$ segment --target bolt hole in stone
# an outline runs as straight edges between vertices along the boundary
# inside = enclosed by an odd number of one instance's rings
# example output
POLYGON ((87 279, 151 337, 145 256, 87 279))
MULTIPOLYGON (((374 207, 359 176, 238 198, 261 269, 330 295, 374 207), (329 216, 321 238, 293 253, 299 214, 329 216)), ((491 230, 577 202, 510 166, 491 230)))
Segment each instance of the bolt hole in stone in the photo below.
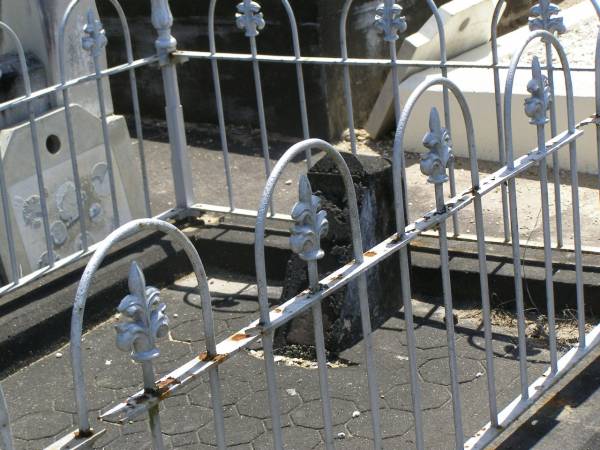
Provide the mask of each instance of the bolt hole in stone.
POLYGON ((459 27, 459 31, 463 31, 468 26, 470 22, 470 18, 466 18, 460 25, 459 27))
POLYGON ((47 149, 49 153, 54 154, 58 153, 61 148, 61 142, 59 137, 55 135, 49 135, 46 140, 46 149, 47 149))

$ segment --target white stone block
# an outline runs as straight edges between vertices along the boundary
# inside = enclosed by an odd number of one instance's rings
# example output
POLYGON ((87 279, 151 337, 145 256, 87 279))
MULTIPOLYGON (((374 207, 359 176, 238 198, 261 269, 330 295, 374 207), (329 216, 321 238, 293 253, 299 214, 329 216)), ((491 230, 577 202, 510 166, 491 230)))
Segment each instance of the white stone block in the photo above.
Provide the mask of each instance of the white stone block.
MULTIPOLYGON (((486 42, 490 39, 491 27, 491 20, 495 4, 495 0, 454 0, 442 5, 439 9, 446 35, 447 57, 451 58, 486 42)), ((406 38, 398 52, 398 60, 440 60, 439 34, 435 19, 432 15, 418 32, 406 38)), ((389 73, 371 113, 365 127, 372 137, 378 137, 382 131, 386 131, 393 120, 393 95, 391 75, 389 73)), ((400 67, 399 76, 400 82, 421 69, 417 67, 400 67)), ((425 2, 422 7, 427 8, 425 2)))
MULTIPOLYGON (((478 160, 498 161, 498 134, 496 118, 493 71, 488 69, 450 69, 447 76, 458 85, 465 95, 474 121, 478 160)), ((529 95, 525 85, 531 78, 531 70, 519 70, 513 87, 512 116, 514 154, 516 158, 534 149, 537 144, 536 127, 531 125, 523 110, 524 99, 529 95)), ((429 111, 433 105, 443 112, 442 87, 434 87, 423 95, 414 110, 408 125, 404 143, 405 151, 423 152, 422 139, 427 130, 429 111)), ((595 76, 593 72, 572 71, 571 75, 574 88, 575 114, 576 122, 595 113, 595 76)), ((584 173, 596 173, 598 165, 594 125, 588 125, 584 129, 584 135, 577 140, 578 170, 584 173)), ((469 157, 463 118, 456 102, 452 100, 450 115, 454 153, 460 157, 469 157)), ((498 42, 500 60, 507 63, 529 34, 529 29, 523 27, 500 38, 498 42)), ((595 21, 595 13, 590 2, 585 2, 564 11, 564 18, 568 29, 577 29, 578 25, 590 18, 595 21)), ((559 133, 566 129, 566 102, 563 72, 555 71, 555 99, 559 133)), ((430 69, 412 75, 400 84, 400 92, 403 99, 407 98, 422 81, 439 75, 436 70, 430 69)), ((468 61, 482 64, 491 62, 491 45, 487 44, 456 57, 456 61, 468 61)), ((521 65, 529 65, 533 55, 537 54, 543 63, 544 47, 540 44, 533 44, 523 57, 521 65)), ((562 169, 569 169, 569 153, 567 147, 560 150, 559 162, 562 169)), ((500 84, 503 95, 507 70, 500 70, 500 84)), ((591 47, 595 45, 597 31, 595 26, 589 36, 591 47)), ((547 140, 550 140, 550 124, 547 128, 547 140)), ((593 67, 593 61, 589 62, 585 66, 593 67)), ((567 34, 561 38, 567 40, 567 34)), ((553 160, 549 159, 550 167, 553 160)))

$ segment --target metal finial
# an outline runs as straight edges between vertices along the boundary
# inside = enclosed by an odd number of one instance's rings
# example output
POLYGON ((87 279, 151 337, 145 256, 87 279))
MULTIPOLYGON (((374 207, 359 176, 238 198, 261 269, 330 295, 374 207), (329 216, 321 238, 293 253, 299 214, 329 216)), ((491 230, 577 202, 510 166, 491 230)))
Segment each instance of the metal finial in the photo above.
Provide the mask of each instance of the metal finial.
POLYGON ((85 35, 82 39, 82 45, 83 49, 91 53, 95 57, 100 56, 103 50, 106 46, 108 42, 105 31, 101 22, 98 18, 93 8, 89 8, 87 15, 87 22, 85 25, 83 30, 85 35))
POLYGON ((532 61, 532 78, 527 85, 527 90, 532 96, 525 98, 524 107, 525 113, 530 119, 530 124, 537 125, 543 125, 548 122, 547 113, 552 100, 551 96, 549 83, 547 77, 542 74, 539 60, 536 55, 532 61))
POLYGON ((265 22, 262 11, 260 13, 261 7, 259 3, 249 0, 245 0, 237 5, 236 24, 238 28, 245 31, 245 37, 256 37, 265 26, 265 22))
POLYGON ((428 182, 435 184, 440 184, 445 182, 449 179, 446 171, 448 164, 453 157, 451 137, 447 129, 442 128, 439 113, 435 107, 431 109, 429 120, 429 126, 430 130, 423 139, 423 145, 430 150, 421 156, 420 166, 421 172, 429 177, 428 182))
POLYGON ((388 42, 393 42, 399 39, 399 34, 405 32, 407 28, 407 25, 405 17, 401 15, 403 8, 393 0, 387 0, 376 7, 375 25, 378 30, 384 34, 384 40, 388 42))
POLYGON ((566 32, 566 29, 562 15, 560 13, 561 9, 556 5, 550 2, 550 0, 539 0, 539 2, 530 9, 530 15, 528 23, 530 31, 545 30, 551 33, 556 33, 561 34, 566 32))
POLYGON ((168 319, 165 313, 166 306, 160 302, 159 291, 152 287, 147 287, 143 273, 139 265, 134 261, 130 269, 128 281, 130 294, 125 297, 118 306, 118 311, 128 319, 116 325, 117 335, 117 347, 121 350, 131 352, 132 359, 139 362, 150 361, 158 357, 160 353, 155 344, 156 339, 164 337, 168 329, 168 319))
POLYGON ((291 231, 290 243, 292 251, 305 261, 315 261, 323 257, 324 253, 320 246, 320 239, 326 235, 329 228, 329 224, 326 218, 326 211, 319 211, 320 205, 320 201, 319 197, 313 195, 310 183, 306 175, 301 175, 299 185, 299 200, 294 206, 292 210, 292 219, 296 222, 291 231))
POLYGON ((152 8, 151 18, 152 24, 158 33, 158 37, 155 42, 155 46, 160 56, 163 57, 176 49, 177 43, 176 39, 171 34, 171 30, 173 23, 173 19, 168 0, 151 0, 152 8))

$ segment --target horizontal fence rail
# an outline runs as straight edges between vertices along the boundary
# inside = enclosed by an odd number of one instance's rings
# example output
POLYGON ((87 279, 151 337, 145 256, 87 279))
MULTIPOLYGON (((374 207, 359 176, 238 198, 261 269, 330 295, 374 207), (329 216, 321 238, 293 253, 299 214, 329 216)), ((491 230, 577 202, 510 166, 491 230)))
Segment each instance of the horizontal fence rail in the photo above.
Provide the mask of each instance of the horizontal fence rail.
MULTIPOLYGON (((179 50, 171 31, 173 20, 168 0, 152 0, 152 24, 157 33, 154 55, 135 60, 126 16, 118 0, 110 0, 117 13, 123 33, 127 62, 109 69, 102 66, 108 39, 94 7, 88 9, 80 43, 90 54, 93 73, 71 78, 65 55, 65 38, 80 0, 71 1, 58 30, 60 83, 33 93, 24 50, 16 32, 0 21, 0 27, 15 43, 25 90, 22 96, 0 105, 0 113, 25 105, 27 110, 46 259, 32 273, 22 273, 16 247, 16 231, 5 167, 0 158, 0 189, 8 262, 3 261, 9 283, 0 288, 0 296, 83 257, 90 257, 78 287, 72 314, 70 344, 78 427, 48 448, 88 448, 105 430, 93 429, 89 398, 95 394, 86 385, 82 339, 85 306, 94 276, 115 244, 146 231, 160 231, 181 246, 192 266, 202 305, 200 316, 205 343, 194 358, 157 379, 154 362, 161 352, 161 340, 169 331, 168 310, 157 289, 148 286, 140 264, 132 262, 128 278, 128 294, 119 305, 120 321, 116 327, 116 346, 141 367, 141 389, 100 413, 100 421, 124 424, 146 414, 150 425, 148 439, 156 450, 165 448, 159 403, 207 374, 217 448, 226 449, 223 391, 228 388, 219 375, 220 366, 234 359, 240 352, 259 342, 264 350, 264 373, 267 389, 274 449, 284 449, 277 371, 274 354, 274 332, 309 310, 313 321, 324 445, 328 449, 336 448, 323 319, 323 304, 347 285, 356 290, 361 323, 373 445, 377 450, 383 447, 380 393, 368 292, 368 273, 390 257, 397 257, 407 346, 415 448, 424 450, 427 435, 435 432, 423 422, 423 385, 419 377, 411 282, 410 244, 421 236, 433 232, 438 243, 454 436, 454 449, 483 449, 599 344, 600 324, 586 332, 579 179, 577 168, 577 141, 584 135, 586 125, 595 125, 600 160, 600 32, 594 68, 571 68, 559 37, 565 30, 557 6, 543 0, 531 9, 530 32, 507 65, 499 64, 497 27, 506 5, 504 0, 497 2, 491 24, 492 64, 448 61, 442 15, 432 0, 427 0, 439 34, 440 59, 436 61, 399 60, 397 42, 408 27, 400 6, 393 0, 386 0, 377 7, 372 21, 389 50, 390 59, 355 58, 348 55, 348 22, 353 0, 342 5, 339 27, 341 57, 303 57, 294 10, 287 0, 280 2, 289 21, 293 55, 265 55, 258 52, 258 37, 267 24, 259 3, 243 0, 232 13, 232 20, 248 40, 249 54, 218 52, 215 34, 215 0, 207 5, 209 51, 179 50), (352 67, 373 66, 390 67, 396 129, 392 150, 395 233, 365 251, 355 185, 342 153, 329 142, 311 137, 303 69, 309 64, 341 67, 351 153, 358 153, 351 73, 352 67), (210 211, 256 218, 254 250, 259 316, 245 327, 217 343, 211 295, 202 259, 192 243, 169 219, 191 217, 210 211), (454 305, 448 241, 461 235, 458 218, 461 211, 473 207, 485 354, 485 370, 488 412, 479 432, 470 437, 465 434, 453 311, 454 305), (202 186, 194 186, 176 66, 188 58, 210 61, 227 195, 227 205, 199 204, 194 191, 202 193, 202 186), (501 194, 503 240, 511 246, 516 310, 520 395, 499 411, 486 247, 489 242, 482 203, 486 196, 499 189, 501 194), (520 200, 516 187, 517 179, 530 169, 537 169, 541 212, 550 363, 545 373, 532 383, 528 376, 526 320, 523 287, 525 277, 518 218, 520 200), (241 204, 235 192, 219 64, 222 60, 251 64, 260 142, 266 181, 257 209, 241 204), (320 240, 329 233, 327 216, 306 175, 302 174, 298 182, 298 200, 290 212, 276 209, 277 186, 290 163, 304 157, 309 170, 317 153, 324 153, 335 165, 342 177, 351 235, 353 260, 320 279, 318 262, 324 255, 320 240), (64 114, 76 214, 69 226, 78 228, 80 251, 58 258, 50 218, 34 100, 55 95, 64 114), (99 242, 90 242, 85 187, 80 176, 77 137, 82 131, 74 127, 72 88, 93 81, 97 99, 111 210, 111 233, 99 242), (148 173, 136 70, 157 66, 163 79, 175 208, 152 217, 152 181, 148 173), (129 76, 144 217, 129 221, 122 220, 106 97, 106 80, 119 73, 129 76), (303 141, 292 146, 272 165, 260 65, 267 63, 291 64, 295 69, 303 141), (481 176, 475 139, 478 124, 461 89, 447 77, 449 68, 490 69, 493 73, 499 168, 488 176, 481 176), (305 264, 308 283, 304 291, 272 308, 267 295, 265 232, 268 218, 291 223, 290 248, 305 264), (563 355, 558 350, 552 250, 564 247, 563 220, 572 220, 578 342, 563 355), (419 124, 425 133, 419 169, 430 185, 435 208, 418 218, 410 215, 406 168, 405 136, 411 116, 425 93, 440 87, 443 108, 431 107, 428 124, 419 124), (515 157, 516 138, 513 128, 513 87, 516 74, 526 69, 530 76, 523 110, 537 136, 537 146, 521 157, 515 157), (586 118, 576 118, 571 74, 577 70, 596 73, 596 109, 586 118), (452 130, 463 126, 467 137, 469 188, 457 191, 452 130), (422 82, 403 103, 399 91, 401 67, 433 68, 440 73, 422 82), (567 217, 561 200, 558 155, 569 151, 571 214, 567 217), (557 76, 564 76, 567 129, 560 130, 554 89, 557 76), (536 55, 531 65, 520 62, 525 51, 536 41, 544 44, 543 64, 536 55), (451 99, 460 109, 463 124, 450 124, 451 99), (552 223, 549 184, 553 186, 555 223, 552 223), (504 86, 499 75, 502 69, 508 70, 504 86), (552 178, 548 180, 548 160, 553 164, 552 178)), ((0 387, 0 441, 7 450, 14 447, 4 394, 0 387)), ((600 15, 599 3, 591 2, 600 15)))

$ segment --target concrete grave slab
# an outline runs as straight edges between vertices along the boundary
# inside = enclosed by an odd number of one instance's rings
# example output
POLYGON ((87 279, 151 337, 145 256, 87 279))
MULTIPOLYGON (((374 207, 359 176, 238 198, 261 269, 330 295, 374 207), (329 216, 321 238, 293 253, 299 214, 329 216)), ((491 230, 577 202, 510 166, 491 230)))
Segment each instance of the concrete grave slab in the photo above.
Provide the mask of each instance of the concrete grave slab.
MULTIPOLYGON (((471 69, 457 68, 448 70, 448 77, 457 84, 465 95, 475 122, 475 134, 478 160, 498 161, 498 142, 494 92, 493 71, 488 69, 471 69)), ((570 67, 593 67, 593 59, 597 19, 591 2, 583 2, 562 12, 568 32, 561 36, 569 58, 575 61, 570 67)), ((530 95, 525 88, 531 77, 531 71, 523 70, 517 74, 513 88, 512 115, 513 141, 515 158, 527 153, 537 146, 536 128, 531 125, 523 110, 523 101, 530 95)), ((406 151, 423 152, 422 140, 427 128, 429 112, 433 106, 443 110, 442 87, 436 86, 425 93, 415 107, 406 129, 404 147, 406 151)), ((595 76, 593 72, 572 71, 571 74, 574 90, 576 122, 595 113, 595 76)), ((597 154, 594 129, 584 126, 584 135, 577 140, 578 170, 584 173, 595 173, 597 168, 597 154)), ((458 104, 451 98, 451 111, 452 137, 455 155, 459 157, 468 157, 465 128, 458 104)), ((515 50, 519 48, 529 34, 527 26, 498 38, 499 63, 508 65, 515 50)), ((559 132, 566 129, 566 102, 564 77, 560 71, 555 71, 554 79, 556 107, 559 132)), ((439 70, 429 69, 412 75, 400 84, 400 94, 405 100, 423 81, 439 75, 439 70)), ((484 64, 491 64, 491 51, 489 43, 458 56, 455 60, 484 64)), ((520 65, 530 65, 533 56, 537 54, 543 65, 545 52, 542 44, 534 44, 525 52, 520 65)), ((560 169, 569 169, 569 153, 564 149, 559 152, 560 169)), ((507 73, 507 69, 500 69, 500 82, 503 95, 507 73)), ((550 126, 547 125, 546 140, 550 139, 550 126)), ((554 66, 560 65, 555 55, 554 66)), ((550 158, 548 164, 553 165, 550 158)))
MULTIPOLYGON (((29 273, 47 264, 46 247, 41 214, 40 195, 38 189, 29 122, 0 131, 0 156, 4 165, 10 210, 18 262, 23 274, 29 273)), ((51 233, 57 258, 67 256, 80 250, 80 230, 67 133, 64 121, 64 109, 61 108, 36 119, 45 187, 45 194, 49 211, 51 233), (54 146, 43 145, 49 142, 54 146)), ((75 133, 75 144, 84 199, 84 207, 89 243, 98 242, 111 232, 113 215, 107 167, 100 119, 78 105, 71 105, 74 130, 85 130, 85 133, 75 133)), ((111 144, 119 213, 121 223, 144 216, 143 197, 140 171, 136 151, 129 136, 124 117, 114 115, 107 118, 111 144)), ((0 249, 0 256, 4 267, 9 267, 8 247, 4 244, 0 249)), ((6 230, 2 229, 2 242, 7 242, 6 230)), ((4 213, 2 204, 0 214, 4 213)))
MULTIPOLYGON (((489 41, 491 32, 491 20, 496 2, 492 0, 454 0, 441 6, 439 10, 446 34, 447 56, 451 58, 477 46, 489 41)), ((403 60, 440 60, 440 50, 438 28, 433 15, 418 32, 406 38, 398 52, 398 59, 403 60)), ((392 78, 390 72, 371 112, 365 128, 372 137, 377 137, 386 130, 393 121, 393 107, 392 78)), ((398 78, 402 81, 412 74, 419 71, 419 67, 400 67, 398 78)))

